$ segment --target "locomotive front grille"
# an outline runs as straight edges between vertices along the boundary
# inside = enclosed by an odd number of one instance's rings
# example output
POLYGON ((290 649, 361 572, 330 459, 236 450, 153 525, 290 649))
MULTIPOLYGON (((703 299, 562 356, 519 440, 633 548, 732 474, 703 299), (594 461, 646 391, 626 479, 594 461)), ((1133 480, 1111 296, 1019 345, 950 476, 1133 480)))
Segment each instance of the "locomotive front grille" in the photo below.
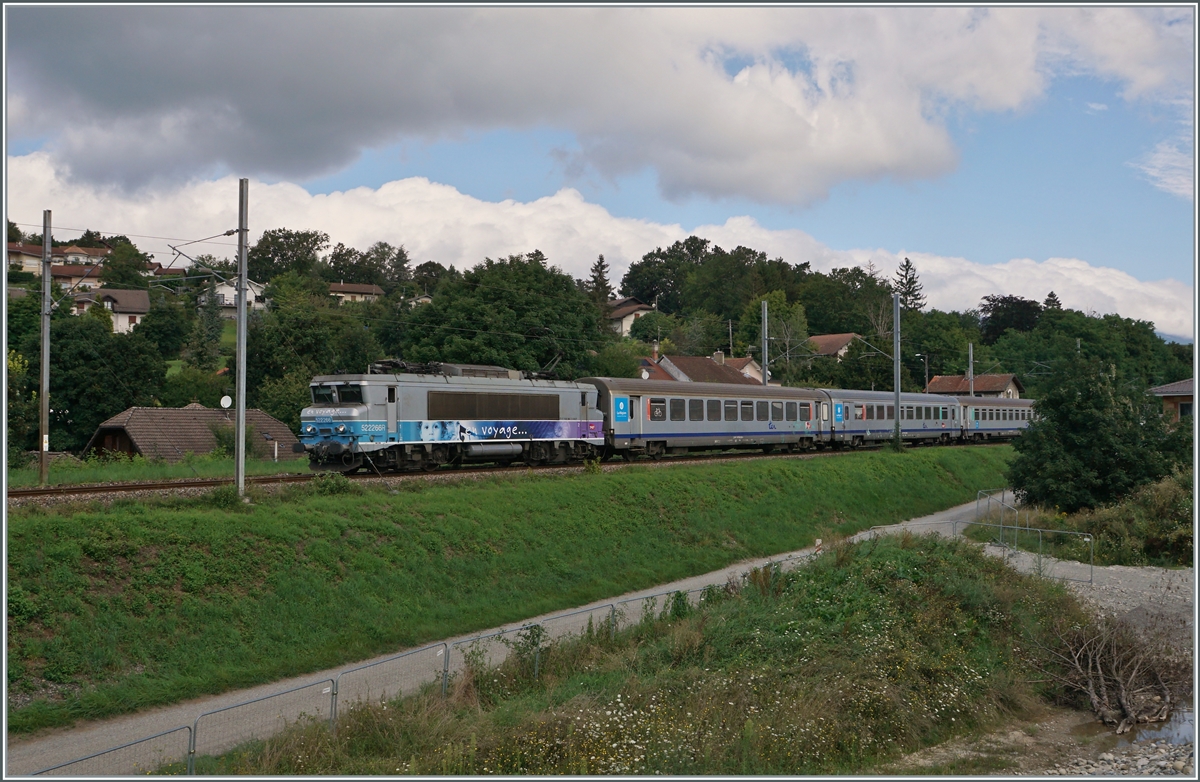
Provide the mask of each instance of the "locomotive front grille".
POLYGON ((326 436, 332 435, 332 428, 322 428, 318 430, 320 434, 326 436))

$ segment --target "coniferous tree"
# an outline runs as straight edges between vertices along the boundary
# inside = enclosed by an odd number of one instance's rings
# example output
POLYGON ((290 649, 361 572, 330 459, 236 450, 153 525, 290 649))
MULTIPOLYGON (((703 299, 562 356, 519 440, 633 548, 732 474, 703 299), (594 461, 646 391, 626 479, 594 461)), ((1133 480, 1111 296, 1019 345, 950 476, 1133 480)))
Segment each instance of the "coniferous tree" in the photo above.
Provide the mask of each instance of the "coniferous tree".
POLYGON ((200 310, 200 317, 195 321, 191 335, 181 351, 185 364, 210 373, 216 370, 219 357, 220 339, 223 329, 223 324, 214 281, 210 279, 203 295, 204 300, 200 310))
POLYGON ((608 277, 609 266, 601 253, 590 269, 590 278, 588 284, 588 290, 593 300, 599 306, 604 307, 612 297, 613 289, 608 277))
POLYGON ((898 269, 895 278, 895 290, 900 296, 900 303, 903 311, 918 311, 924 308, 926 300, 922 292, 923 287, 919 280, 915 266, 909 258, 905 257, 903 262, 898 269))
POLYGON ((1061 303, 1055 292, 1051 291, 1043 302, 1043 309, 1062 309, 1061 303))

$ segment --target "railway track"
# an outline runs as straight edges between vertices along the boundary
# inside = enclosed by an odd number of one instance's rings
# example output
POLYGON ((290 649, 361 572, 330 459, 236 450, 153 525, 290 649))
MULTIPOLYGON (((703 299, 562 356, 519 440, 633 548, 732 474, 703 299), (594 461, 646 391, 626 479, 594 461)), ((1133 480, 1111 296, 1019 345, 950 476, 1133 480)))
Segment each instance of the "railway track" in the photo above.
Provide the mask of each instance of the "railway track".
MULTIPOLYGON (((217 487, 234 483, 234 478, 210 478, 100 484, 70 484, 8 489, 7 496, 9 500, 139 492, 164 492, 217 487)), ((781 452, 768 454, 758 452, 741 452, 667 457, 660 460, 638 460, 631 463, 615 460, 600 465, 605 470, 619 469, 629 464, 658 467, 685 464, 691 465, 732 460, 794 458, 820 458, 843 455, 877 448, 862 448, 798 453, 781 452)), ((362 472, 346 476, 354 481, 436 480, 475 474, 500 474, 520 470, 560 472, 573 472, 583 468, 580 464, 566 465, 540 465, 532 467, 517 465, 507 467, 491 466, 443 468, 428 472, 379 473, 362 472)), ((252 476, 245 479, 247 485, 292 484, 310 481, 321 473, 252 476)), ((986 447, 1003 443, 986 443, 974 447, 986 447)))

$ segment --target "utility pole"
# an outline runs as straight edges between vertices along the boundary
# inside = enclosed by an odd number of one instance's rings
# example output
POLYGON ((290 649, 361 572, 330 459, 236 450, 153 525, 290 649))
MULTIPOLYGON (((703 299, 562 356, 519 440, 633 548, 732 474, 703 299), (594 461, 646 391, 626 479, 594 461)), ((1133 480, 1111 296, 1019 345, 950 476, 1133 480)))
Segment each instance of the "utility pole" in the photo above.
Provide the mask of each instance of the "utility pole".
POLYGON ((898 293, 893 293, 893 371, 895 418, 894 427, 894 446, 898 452, 901 447, 901 417, 902 413, 901 402, 900 329, 900 298, 898 293))
POLYGON ((248 292, 247 275, 248 213, 248 179, 242 178, 239 182, 238 263, 238 275, 236 299, 237 320, 236 351, 236 373, 235 478, 238 497, 243 497, 245 492, 246 424, 246 345, 247 323, 247 296, 248 292))
POLYGON ((51 287, 52 275, 51 262, 52 256, 51 231, 52 215, 51 210, 44 210, 43 217, 42 299, 41 318, 40 369, 39 401, 40 405, 40 416, 39 485, 46 485, 48 481, 49 453, 49 376, 50 351, 51 287))
POLYGON ((767 367, 768 361, 768 302, 764 298, 761 303, 761 320, 762 342, 762 385, 768 386, 768 371, 767 367))
POLYGON ((728 320, 729 336, 729 356, 732 358, 734 355, 734 349, 732 333, 732 319, 728 320))
POLYGON ((968 375, 969 387, 969 396, 975 397, 974 388, 973 354, 973 343, 969 343, 968 375))

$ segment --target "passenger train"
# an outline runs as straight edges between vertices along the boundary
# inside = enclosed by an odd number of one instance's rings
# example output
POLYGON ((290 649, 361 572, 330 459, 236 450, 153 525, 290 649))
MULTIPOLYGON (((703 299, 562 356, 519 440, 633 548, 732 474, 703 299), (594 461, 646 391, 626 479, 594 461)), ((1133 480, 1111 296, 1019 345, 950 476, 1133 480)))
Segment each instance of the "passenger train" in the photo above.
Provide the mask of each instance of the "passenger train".
MULTIPOLYGON (((457 364, 416 365, 385 361, 370 373, 316 376, 310 384, 312 404, 302 410, 300 442, 314 470, 428 470, 471 462, 563 464, 620 456, 627 460, 699 451, 750 449, 795 451, 876 445, 893 437, 897 413, 894 394, 886 392, 604 378, 561 381, 500 368, 457 364)), ((928 444, 1008 439, 1019 435, 1032 418, 1032 400, 902 393, 898 412, 904 441, 928 444)))

